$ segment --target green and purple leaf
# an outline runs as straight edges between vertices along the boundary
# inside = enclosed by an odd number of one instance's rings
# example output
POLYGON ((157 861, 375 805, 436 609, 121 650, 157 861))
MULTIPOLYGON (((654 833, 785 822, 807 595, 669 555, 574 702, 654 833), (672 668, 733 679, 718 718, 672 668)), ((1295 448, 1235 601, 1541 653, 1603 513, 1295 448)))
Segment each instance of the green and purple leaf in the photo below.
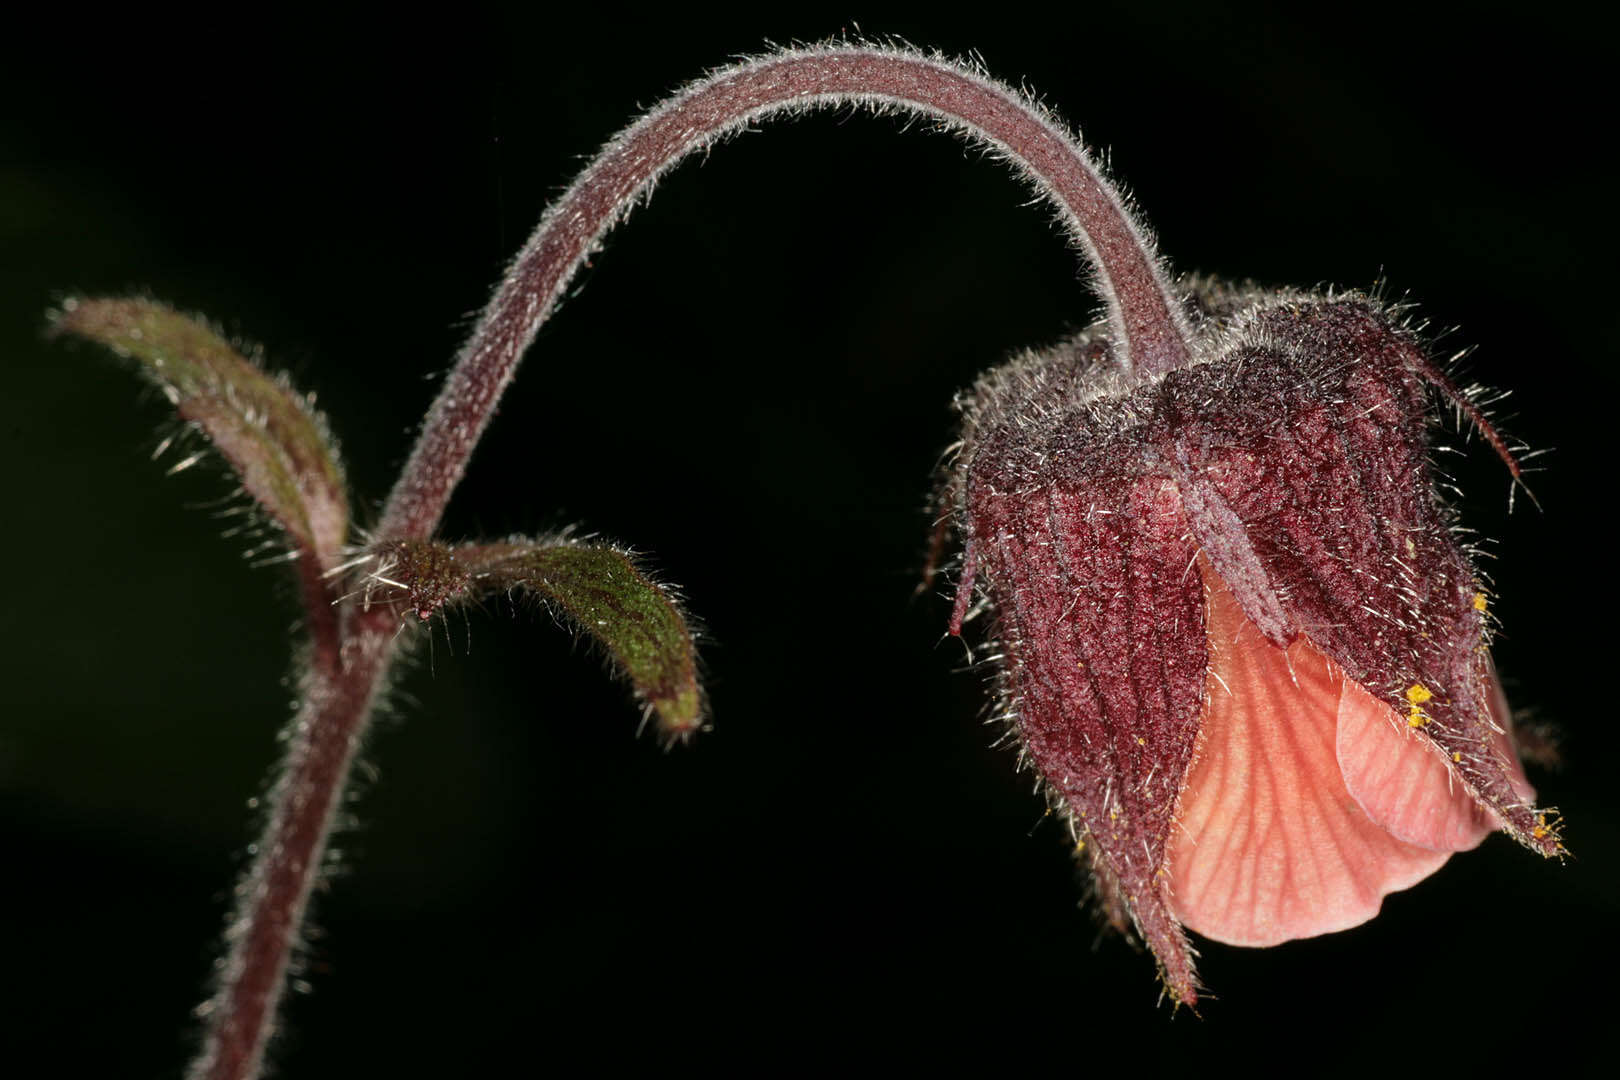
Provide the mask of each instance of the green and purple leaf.
POLYGON ((246 493, 283 529, 293 550, 326 570, 337 564, 347 534, 349 518, 346 490, 337 450, 322 418, 284 378, 268 374, 207 324, 155 301, 135 298, 71 298, 54 315, 54 330, 93 341, 137 362, 143 374, 162 389, 181 417, 202 431, 236 472, 246 493))
POLYGON ((656 715, 660 733, 669 740, 684 738, 703 727, 706 703, 698 680, 693 631, 670 591, 647 576, 628 553, 612 547, 564 540, 536 541, 518 539, 501 543, 449 546, 438 542, 403 540, 385 542, 375 549, 376 562, 368 581, 404 591, 403 603, 423 620, 445 605, 497 594, 530 594, 541 600, 555 616, 600 644, 645 709, 656 715))

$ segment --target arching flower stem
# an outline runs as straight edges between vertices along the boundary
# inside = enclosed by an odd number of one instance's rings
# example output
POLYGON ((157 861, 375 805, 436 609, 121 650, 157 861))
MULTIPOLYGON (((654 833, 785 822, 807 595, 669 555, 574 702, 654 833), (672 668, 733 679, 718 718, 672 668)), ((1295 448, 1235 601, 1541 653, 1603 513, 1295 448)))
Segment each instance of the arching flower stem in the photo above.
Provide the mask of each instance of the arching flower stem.
POLYGON ((428 413, 420 438, 386 506, 379 535, 385 539, 427 539, 434 531, 469 458, 527 347, 557 306, 575 272, 661 176, 689 155, 770 116, 824 107, 859 107, 927 116, 1006 159, 1055 210, 1067 234, 1086 254, 1125 368, 1150 376, 1186 365, 1188 335, 1183 316, 1146 232, 1073 135, 1029 97, 956 63, 910 51, 856 44, 785 51, 715 72, 655 108, 612 140, 550 209, 507 273, 428 413))
MULTIPOLYGON (((1006 160, 1054 210, 1068 237, 1086 254, 1123 371, 1147 378, 1187 365, 1189 333, 1179 303, 1147 233, 1074 136, 1034 100, 963 65, 912 51, 869 45, 833 45, 783 51, 714 72, 655 108, 612 140, 545 215, 495 293, 425 419, 420 437, 385 507, 377 541, 425 540, 432 536, 501 395, 538 330, 557 307, 577 269, 663 174, 687 157, 764 118, 829 106, 922 114, 1006 160)), ((395 654, 396 614, 340 600, 339 580, 306 575, 303 596, 314 641, 302 705, 293 725, 285 769, 269 799, 267 822, 251 869, 241 883, 216 992, 202 1008, 209 1030, 190 1074, 195 1080, 243 1080, 258 1075, 308 905, 355 753, 395 654)))

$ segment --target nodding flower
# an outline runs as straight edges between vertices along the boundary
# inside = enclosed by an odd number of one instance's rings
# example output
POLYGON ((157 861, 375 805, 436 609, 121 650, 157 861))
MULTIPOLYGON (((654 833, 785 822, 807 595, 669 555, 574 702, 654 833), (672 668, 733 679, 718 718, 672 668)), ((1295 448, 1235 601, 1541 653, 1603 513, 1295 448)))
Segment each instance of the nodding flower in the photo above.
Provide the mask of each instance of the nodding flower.
POLYGON ((1106 918, 1124 932, 1133 927, 1155 954, 1169 996, 1193 1004, 1198 982, 1183 927, 1230 944, 1264 946, 1352 927, 1375 916, 1385 894, 1412 886, 1497 829, 1547 856, 1564 850, 1518 764, 1507 706, 1488 653, 1490 596, 1438 495, 1429 460, 1434 390, 1459 403, 1518 474, 1515 461, 1475 407, 1441 374, 1395 314, 1366 296, 1260 292, 1189 282, 1189 363, 1148 378, 1117 362, 1106 326, 988 372, 961 401, 966 431, 949 488, 966 546, 952 629, 957 633, 978 589, 993 613, 1002 711, 1089 861, 1106 918))

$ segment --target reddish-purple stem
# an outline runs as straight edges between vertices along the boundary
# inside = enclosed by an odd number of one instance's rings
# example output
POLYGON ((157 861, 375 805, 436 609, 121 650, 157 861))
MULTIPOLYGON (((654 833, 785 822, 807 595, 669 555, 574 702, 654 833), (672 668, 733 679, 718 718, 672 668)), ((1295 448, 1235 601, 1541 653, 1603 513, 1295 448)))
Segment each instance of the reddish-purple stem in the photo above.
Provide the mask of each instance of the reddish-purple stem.
POLYGON ((310 637, 309 669, 318 676, 330 679, 336 677, 339 670, 342 644, 341 611, 332 592, 332 580, 325 575, 322 566, 306 551, 300 557, 297 565, 299 593, 305 612, 306 624, 310 637))
POLYGON ((479 438, 521 357, 555 307, 574 272, 657 179, 687 155, 772 114, 830 106, 857 106, 913 112, 933 118, 1005 156, 1042 197, 1054 204, 1070 235, 1087 253, 1125 367, 1151 376, 1188 362, 1187 331, 1178 304, 1146 234, 1076 139, 1026 96, 961 66, 912 52, 868 45, 789 51, 718 71, 669 99, 611 141, 545 216, 497 290, 426 418, 422 434, 385 508, 379 535, 390 540, 430 538, 479 438))
POLYGON ((332 668, 322 671, 319 643, 299 714, 294 721, 284 772, 269 797, 268 821, 249 873, 237 886, 237 908, 227 934, 228 951, 220 966, 217 992, 199 1011, 208 1024, 203 1048, 187 1075, 193 1080, 247 1080, 258 1075, 312 888, 325 855, 326 841, 377 690, 391 658, 396 615, 385 608, 364 612, 350 608, 342 648, 332 655, 332 668))
MULTIPOLYGON (((1054 204, 1070 236, 1088 254, 1124 368, 1153 376, 1187 363, 1187 331, 1176 299, 1146 235, 1075 138, 1029 99, 964 67, 919 54, 880 47, 839 46, 785 52, 716 72, 664 103, 613 140, 545 216, 494 296, 425 421, 423 432, 385 508, 379 539, 429 538, 521 356, 555 306, 575 271, 660 176, 689 154, 773 113, 840 105, 909 111, 935 118, 1007 158, 1039 194, 1054 204)), ((314 649, 303 704, 294 725, 285 771, 270 798, 269 819, 250 872, 241 884, 216 993, 200 1010, 209 1023, 204 1046, 189 1075, 195 1080, 246 1080, 258 1074, 302 922, 357 746, 392 657, 396 612, 335 605, 334 586, 311 561, 300 573, 314 649)))

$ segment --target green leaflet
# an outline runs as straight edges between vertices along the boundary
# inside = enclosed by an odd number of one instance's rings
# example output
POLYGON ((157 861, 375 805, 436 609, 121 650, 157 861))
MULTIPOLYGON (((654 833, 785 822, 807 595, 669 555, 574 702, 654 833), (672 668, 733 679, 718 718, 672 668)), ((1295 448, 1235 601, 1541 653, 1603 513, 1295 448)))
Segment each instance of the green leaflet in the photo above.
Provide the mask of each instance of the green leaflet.
POLYGON ((553 612, 603 646, 617 669, 630 682, 638 700, 656 714, 660 731, 668 738, 681 738, 701 728, 704 720, 704 701, 697 675, 693 634, 670 593, 642 573, 628 555, 610 547, 571 542, 515 540, 501 543, 451 547, 432 541, 389 541, 378 545, 370 581, 406 591, 400 599, 423 620, 444 604, 494 594, 528 592, 542 598, 553 612))
POLYGON ((162 388, 182 418, 198 426, 235 470, 248 494, 284 529, 293 547, 312 556, 322 569, 335 565, 348 530, 347 495, 336 449, 322 419, 285 379, 269 375, 201 321, 153 301, 138 299, 74 299, 66 301, 54 319, 55 329, 94 341, 138 362, 143 373, 162 388))

